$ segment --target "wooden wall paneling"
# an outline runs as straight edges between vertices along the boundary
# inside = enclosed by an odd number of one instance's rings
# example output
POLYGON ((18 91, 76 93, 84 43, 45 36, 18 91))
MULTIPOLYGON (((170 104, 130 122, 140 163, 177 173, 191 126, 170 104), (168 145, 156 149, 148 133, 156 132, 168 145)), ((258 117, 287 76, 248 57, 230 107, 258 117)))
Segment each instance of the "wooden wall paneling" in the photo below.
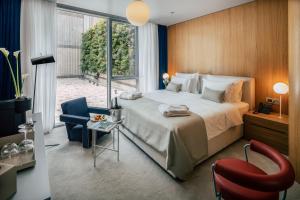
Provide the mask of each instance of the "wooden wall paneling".
POLYGON ((296 174, 296 179, 300 184, 300 109, 299 105, 300 99, 300 42, 300 0, 288 0, 288 19, 289 41, 289 85, 290 83, 289 102, 290 100, 289 107, 290 112, 289 117, 289 158, 293 164, 296 174))
MULTIPOLYGON (((264 101, 266 96, 278 97, 278 94, 274 93, 272 86, 277 82, 281 81, 288 83, 288 57, 287 53, 288 45, 288 26, 287 1, 277 0, 278 1, 270 0, 265 1, 257 1, 257 13, 258 17, 257 26, 257 67, 258 69, 255 77, 257 80, 257 84, 258 93, 263 95, 258 95, 256 101, 264 101)), ((288 112, 288 95, 283 95, 283 108, 284 112, 288 112)))
MULTIPOLYGON (((215 13, 170 26, 168 29, 169 39, 169 71, 171 74, 177 72, 195 72, 228 75, 245 76, 251 76, 256 78, 256 103, 264 101, 266 96, 277 97, 272 88, 274 83, 280 81, 287 82, 288 71, 287 52, 287 1, 283 0, 259 0, 215 13)), ((288 113, 287 96, 283 97, 283 112, 288 113)))
POLYGON ((169 67, 168 71, 170 74, 174 74, 176 70, 175 62, 176 50, 176 26, 173 26, 168 28, 168 67, 169 67))

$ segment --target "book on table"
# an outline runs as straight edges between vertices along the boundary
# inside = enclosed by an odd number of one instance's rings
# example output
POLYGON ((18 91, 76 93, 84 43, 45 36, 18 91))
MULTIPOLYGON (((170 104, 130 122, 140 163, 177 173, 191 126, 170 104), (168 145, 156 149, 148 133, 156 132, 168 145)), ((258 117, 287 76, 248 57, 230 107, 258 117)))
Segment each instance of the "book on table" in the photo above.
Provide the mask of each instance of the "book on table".
POLYGON ((101 130, 108 132, 115 126, 115 123, 108 121, 101 121, 96 123, 95 123, 92 128, 94 129, 101 130))

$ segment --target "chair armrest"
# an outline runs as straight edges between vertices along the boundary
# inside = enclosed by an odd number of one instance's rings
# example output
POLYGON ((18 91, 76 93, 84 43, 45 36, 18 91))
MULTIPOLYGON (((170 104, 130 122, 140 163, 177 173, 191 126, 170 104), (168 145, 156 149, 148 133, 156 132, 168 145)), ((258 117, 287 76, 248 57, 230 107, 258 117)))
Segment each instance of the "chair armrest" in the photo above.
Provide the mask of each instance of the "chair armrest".
POLYGON ((215 162, 215 172, 225 178, 232 182, 245 187, 259 191, 266 192, 277 192, 285 190, 293 184, 294 174, 287 169, 292 166, 288 166, 281 170, 277 173, 273 174, 261 174, 251 171, 246 171, 235 163, 231 163, 231 159, 222 159, 215 162))
POLYGON ((101 114, 110 115, 110 110, 106 108, 91 107, 88 107, 89 114, 90 113, 101 114))
POLYGON ((76 124, 86 125, 87 123, 90 119, 89 117, 76 116, 74 115, 63 114, 61 115, 60 116, 60 121, 67 123, 76 124))

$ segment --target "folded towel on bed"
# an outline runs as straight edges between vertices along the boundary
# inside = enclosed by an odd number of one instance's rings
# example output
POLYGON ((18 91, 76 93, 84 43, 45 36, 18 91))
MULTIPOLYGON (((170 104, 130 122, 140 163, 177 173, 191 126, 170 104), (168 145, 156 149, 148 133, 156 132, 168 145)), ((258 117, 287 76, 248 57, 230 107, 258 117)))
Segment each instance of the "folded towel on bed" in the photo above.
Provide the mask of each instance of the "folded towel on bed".
POLYGON ((163 116, 168 117, 186 116, 192 115, 191 114, 188 107, 185 105, 174 105, 161 104, 158 108, 160 112, 163 116))
POLYGON ((124 92, 120 94, 120 98, 122 99, 129 100, 135 100, 142 97, 142 93, 140 92, 124 92))

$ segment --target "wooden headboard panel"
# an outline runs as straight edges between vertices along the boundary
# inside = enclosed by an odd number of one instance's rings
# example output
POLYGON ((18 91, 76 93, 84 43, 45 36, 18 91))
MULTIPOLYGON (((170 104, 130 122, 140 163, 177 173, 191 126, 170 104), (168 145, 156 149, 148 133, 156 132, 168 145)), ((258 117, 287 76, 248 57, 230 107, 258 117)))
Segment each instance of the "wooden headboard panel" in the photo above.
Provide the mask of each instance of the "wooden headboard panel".
MULTIPOLYGON (((273 92, 272 85, 279 81, 288 83, 288 14, 287 1, 283 0, 259 0, 232 8, 177 24, 168 27, 168 70, 171 75, 177 72, 193 72, 206 73, 220 75, 255 77, 256 105, 260 102, 265 101, 265 97, 279 97, 273 92)), ((288 105, 287 94, 283 98, 283 112, 288 113, 288 105)))

